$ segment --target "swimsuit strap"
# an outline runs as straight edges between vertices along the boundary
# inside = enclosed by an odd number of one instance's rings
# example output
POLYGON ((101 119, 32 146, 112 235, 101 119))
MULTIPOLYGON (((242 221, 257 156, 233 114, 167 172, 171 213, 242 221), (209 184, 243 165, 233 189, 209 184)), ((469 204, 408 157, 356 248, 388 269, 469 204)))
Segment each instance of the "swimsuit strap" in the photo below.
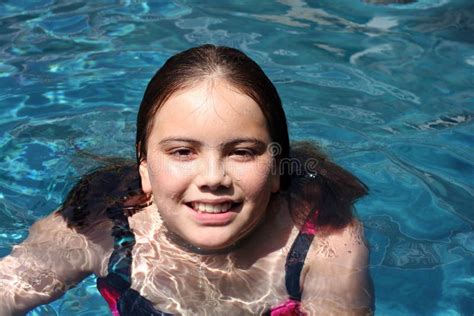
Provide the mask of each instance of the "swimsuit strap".
POLYGON ((110 279, 113 279, 114 287, 121 292, 123 292, 131 286, 131 275, 132 253, 133 246, 135 245, 135 237, 129 225, 127 217, 123 213, 123 208, 116 208, 114 207, 107 210, 108 217, 112 219, 114 223, 112 230, 112 235, 114 238, 114 250, 109 260, 108 271, 108 275, 112 275, 110 279))
POLYGON ((137 291, 131 288, 131 278, 132 250, 136 241, 132 230, 129 225, 127 216, 124 213, 123 207, 112 207, 107 210, 107 215, 114 223, 112 230, 112 235, 114 238, 114 249, 109 260, 108 271, 108 275, 104 278, 97 278, 97 285, 100 292, 107 302, 114 316, 125 315, 171 316, 172 314, 165 313, 154 308, 153 304, 148 300, 140 295, 137 291))
POLYGON ((319 209, 313 209, 306 219, 291 248, 288 254, 285 266, 285 281, 286 287, 290 300, 300 301, 301 299, 302 293, 300 285, 300 277, 304 262, 311 244, 317 231, 315 225, 319 213, 319 209))
POLYGON ((285 268, 285 285, 289 296, 287 300, 281 304, 267 311, 262 315, 269 316, 308 316, 301 308, 301 301, 302 293, 300 285, 300 278, 305 259, 312 242, 317 231, 315 224, 319 213, 319 209, 313 209, 309 214, 306 219, 295 240, 292 245, 287 257, 285 268))

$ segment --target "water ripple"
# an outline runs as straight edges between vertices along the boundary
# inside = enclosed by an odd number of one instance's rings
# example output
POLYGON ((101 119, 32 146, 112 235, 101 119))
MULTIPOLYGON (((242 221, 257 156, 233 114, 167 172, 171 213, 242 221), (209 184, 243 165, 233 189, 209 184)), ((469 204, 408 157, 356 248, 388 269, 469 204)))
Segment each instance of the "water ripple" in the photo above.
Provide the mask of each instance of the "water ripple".
POLYGON ((304 72, 300 71, 296 71, 297 78, 299 81, 306 82, 322 86, 336 88, 341 88, 359 91, 365 93, 375 96, 379 96, 387 93, 398 99, 411 102, 416 104, 420 104, 420 98, 413 93, 379 81, 373 79, 367 76, 363 71, 342 65, 338 64, 320 64, 318 65, 309 65, 299 66, 299 68, 305 68, 304 72))
MULTIPOLYGON (((362 1, 323 2, 296 0, 254 3, 233 1, 208 3, 200 1, 86 1, 18 0, 0 4, 0 183, 0 255, 7 255, 12 245, 25 238, 30 223, 57 207, 79 175, 98 165, 94 158, 81 156, 82 151, 104 156, 133 157, 136 112, 148 80, 162 63, 175 52, 205 42, 232 46, 242 49, 259 63, 277 86, 287 113, 292 139, 311 139, 320 143, 337 162, 362 179, 370 187, 370 195, 357 203, 357 212, 364 222, 371 247, 371 261, 376 289, 378 313, 384 314, 471 314, 469 304, 472 284, 473 234, 472 202, 474 198, 472 141, 474 86, 472 71, 474 64, 473 42, 474 18, 472 3, 466 0, 420 0, 407 5, 372 5, 362 1), (393 301, 393 288, 398 288, 397 300, 393 301), (428 307, 419 301, 435 302, 428 307)), ((29 315, 100 315, 108 313, 107 306, 95 289, 93 278, 89 278, 60 300, 32 311, 29 315), (84 311, 86 306, 92 305, 90 312, 84 311)))

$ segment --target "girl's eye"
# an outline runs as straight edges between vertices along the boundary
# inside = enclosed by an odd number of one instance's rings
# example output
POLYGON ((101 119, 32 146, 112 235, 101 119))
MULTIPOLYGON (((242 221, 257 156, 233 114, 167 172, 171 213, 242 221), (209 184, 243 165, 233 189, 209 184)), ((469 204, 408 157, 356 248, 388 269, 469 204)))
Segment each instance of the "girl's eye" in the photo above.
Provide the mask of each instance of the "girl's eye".
POLYGON ((186 160, 192 158, 193 153, 192 150, 185 148, 178 148, 180 149, 173 150, 170 154, 180 160, 186 160))
POLYGON ((243 159, 251 159, 255 157, 256 155, 255 151, 254 151, 250 149, 236 149, 230 154, 236 156, 243 159))

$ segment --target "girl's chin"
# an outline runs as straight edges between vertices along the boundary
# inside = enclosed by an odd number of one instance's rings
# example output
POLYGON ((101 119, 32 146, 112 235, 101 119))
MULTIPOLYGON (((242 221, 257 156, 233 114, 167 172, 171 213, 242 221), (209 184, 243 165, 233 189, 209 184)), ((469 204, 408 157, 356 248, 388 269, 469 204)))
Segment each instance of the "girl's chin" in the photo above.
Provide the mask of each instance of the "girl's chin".
POLYGON ((206 253, 227 253, 239 247, 256 231, 255 227, 259 225, 258 221, 256 224, 237 231, 235 227, 215 227, 217 226, 202 228, 204 227, 195 228, 195 234, 188 236, 185 238, 178 238, 184 243, 183 245, 189 250, 193 252, 205 254, 206 253), (221 238, 216 238, 217 235, 221 238))
POLYGON ((229 240, 215 240, 215 238, 209 240, 203 240, 201 239, 186 243, 191 247, 187 247, 192 251, 198 253, 225 253, 230 251, 234 249, 239 242, 239 241, 235 239, 229 240))

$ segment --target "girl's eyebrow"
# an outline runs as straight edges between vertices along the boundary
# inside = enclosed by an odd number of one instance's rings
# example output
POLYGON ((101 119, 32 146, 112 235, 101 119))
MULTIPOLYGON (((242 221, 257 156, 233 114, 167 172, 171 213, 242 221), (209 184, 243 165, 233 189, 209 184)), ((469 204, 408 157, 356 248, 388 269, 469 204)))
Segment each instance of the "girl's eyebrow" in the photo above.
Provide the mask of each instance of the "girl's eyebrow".
POLYGON ((190 138, 174 137, 169 137, 162 139, 159 143, 159 145, 164 145, 168 143, 177 142, 183 142, 190 143, 194 145, 199 145, 202 143, 198 141, 190 138))
MULTIPOLYGON (((245 138, 238 138, 230 139, 223 143, 219 144, 220 147, 227 147, 236 145, 242 143, 251 143, 257 145, 255 146, 264 147, 267 145, 267 143, 257 138, 247 137, 248 138, 243 137, 245 138)), ((177 142, 183 142, 193 144, 191 145, 201 146, 204 144, 203 143, 197 140, 191 138, 175 137, 169 137, 162 139, 159 143, 159 145, 164 145, 168 143, 177 142)))
POLYGON ((256 138, 234 138, 236 139, 231 139, 226 142, 221 144, 221 147, 231 147, 241 143, 250 143, 260 148, 264 148, 267 146, 266 142, 256 138))

